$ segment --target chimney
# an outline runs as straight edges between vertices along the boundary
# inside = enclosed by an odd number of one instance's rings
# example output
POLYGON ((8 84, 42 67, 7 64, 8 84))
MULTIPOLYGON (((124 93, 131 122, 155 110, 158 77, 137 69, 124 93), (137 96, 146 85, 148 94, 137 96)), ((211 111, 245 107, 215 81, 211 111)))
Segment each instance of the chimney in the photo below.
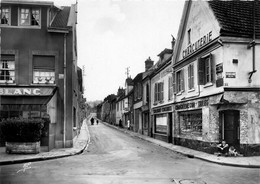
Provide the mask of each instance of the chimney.
POLYGON ((174 51, 175 41, 176 41, 173 35, 171 35, 172 37, 172 42, 171 40, 172 47, 173 53, 174 51))
POLYGON ((145 61, 145 71, 147 71, 154 65, 154 61, 151 60, 150 57, 145 61))

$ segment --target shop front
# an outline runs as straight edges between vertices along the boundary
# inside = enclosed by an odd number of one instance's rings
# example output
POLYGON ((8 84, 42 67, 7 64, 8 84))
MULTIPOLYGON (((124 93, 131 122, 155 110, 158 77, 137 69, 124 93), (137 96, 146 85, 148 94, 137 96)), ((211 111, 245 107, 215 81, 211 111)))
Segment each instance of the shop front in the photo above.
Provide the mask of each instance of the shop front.
POLYGON ((218 128, 218 124, 217 117, 211 116, 214 115, 210 112, 213 110, 209 104, 212 97, 207 97, 205 98, 201 98, 187 101, 174 104, 175 111, 174 112, 174 119, 176 123, 174 125, 174 144, 183 146, 198 150, 212 153, 214 152, 215 144, 219 140, 218 133, 219 132, 218 128))
POLYGON ((216 144, 222 140, 225 140, 230 146, 234 146, 240 153, 246 156, 251 155, 260 155, 260 136, 259 113, 260 115, 259 103, 254 103, 259 101, 259 97, 258 92, 235 91, 231 91, 225 87, 225 92, 219 94, 178 103, 174 105, 175 109, 174 118, 175 116, 174 135, 174 144, 187 147, 204 152, 213 153, 217 151, 216 144))
MULTIPOLYGON (((0 119, 15 118, 43 118, 48 119, 50 123, 56 123, 56 101, 57 103, 55 92, 56 94, 56 87, 0 87, 0 119)), ((44 136, 41 141, 41 146, 45 147, 46 151, 48 151, 49 141, 51 141, 49 138, 51 135, 49 131, 49 124, 46 124, 44 128, 46 131, 44 136)))
POLYGON ((156 140, 157 139, 170 143, 172 142, 172 123, 173 125, 172 116, 172 105, 166 105, 166 106, 154 108, 152 112, 153 124, 153 131, 154 129, 153 136, 156 140))

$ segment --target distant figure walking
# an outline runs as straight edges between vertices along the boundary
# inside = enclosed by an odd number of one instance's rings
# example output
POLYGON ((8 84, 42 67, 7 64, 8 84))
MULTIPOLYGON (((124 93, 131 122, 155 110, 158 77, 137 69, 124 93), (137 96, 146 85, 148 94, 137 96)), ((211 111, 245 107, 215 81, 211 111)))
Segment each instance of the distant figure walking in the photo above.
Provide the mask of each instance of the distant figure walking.
POLYGON ((94 118, 92 117, 90 121, 91 121, 91 125, 94 125, 94 118))
POLYGON ((98 126, 99 121, 97 119, 96 122, 98 126))

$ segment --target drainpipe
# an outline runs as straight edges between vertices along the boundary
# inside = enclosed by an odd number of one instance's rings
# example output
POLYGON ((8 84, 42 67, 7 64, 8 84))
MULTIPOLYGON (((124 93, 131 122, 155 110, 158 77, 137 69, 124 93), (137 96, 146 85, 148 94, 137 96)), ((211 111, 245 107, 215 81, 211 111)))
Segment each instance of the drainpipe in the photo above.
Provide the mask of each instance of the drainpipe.
POLYGON ((66 37, 67 36, 65 32, 64 37, 64 124, 63 139, 63 145, 65 149, 66 145, 66 131, 67 115, 67 109, 66 102, 67 104, 67 99, 66 94, 67 96, 66 89, 66 73, 67 75, 66 68, 67 68, 66 63, 66 37))
POLYGON ((257 70, 255 68, 255 44, 256 46, 255 39, 256 39, 255 36, 255 1, 253 1, 253 38, 252 42, 249 43, 248 48, 251 48, 252 46, 252 70, 253 71, 249 72, 249 77, 248 82, 251 83, 252 81, 251 76, 252 78, 252 76, 257 70))

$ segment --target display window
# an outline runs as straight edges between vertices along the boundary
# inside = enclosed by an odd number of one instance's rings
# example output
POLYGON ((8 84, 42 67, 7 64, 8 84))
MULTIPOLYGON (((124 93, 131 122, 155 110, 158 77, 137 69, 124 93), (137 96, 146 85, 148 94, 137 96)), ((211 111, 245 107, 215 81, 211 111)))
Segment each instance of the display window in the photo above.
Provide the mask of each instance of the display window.
POLYGON ((202 134, 202 110, 194 110, 196 111, 192 111, 180 112, 179 115, 180 130, 181 134, 202 134))
POLYGON ((160 133, 167 134, 167 114, 162 114, 164 115, 156 115, 155 120, 155 131, 156 133, 160 133))

